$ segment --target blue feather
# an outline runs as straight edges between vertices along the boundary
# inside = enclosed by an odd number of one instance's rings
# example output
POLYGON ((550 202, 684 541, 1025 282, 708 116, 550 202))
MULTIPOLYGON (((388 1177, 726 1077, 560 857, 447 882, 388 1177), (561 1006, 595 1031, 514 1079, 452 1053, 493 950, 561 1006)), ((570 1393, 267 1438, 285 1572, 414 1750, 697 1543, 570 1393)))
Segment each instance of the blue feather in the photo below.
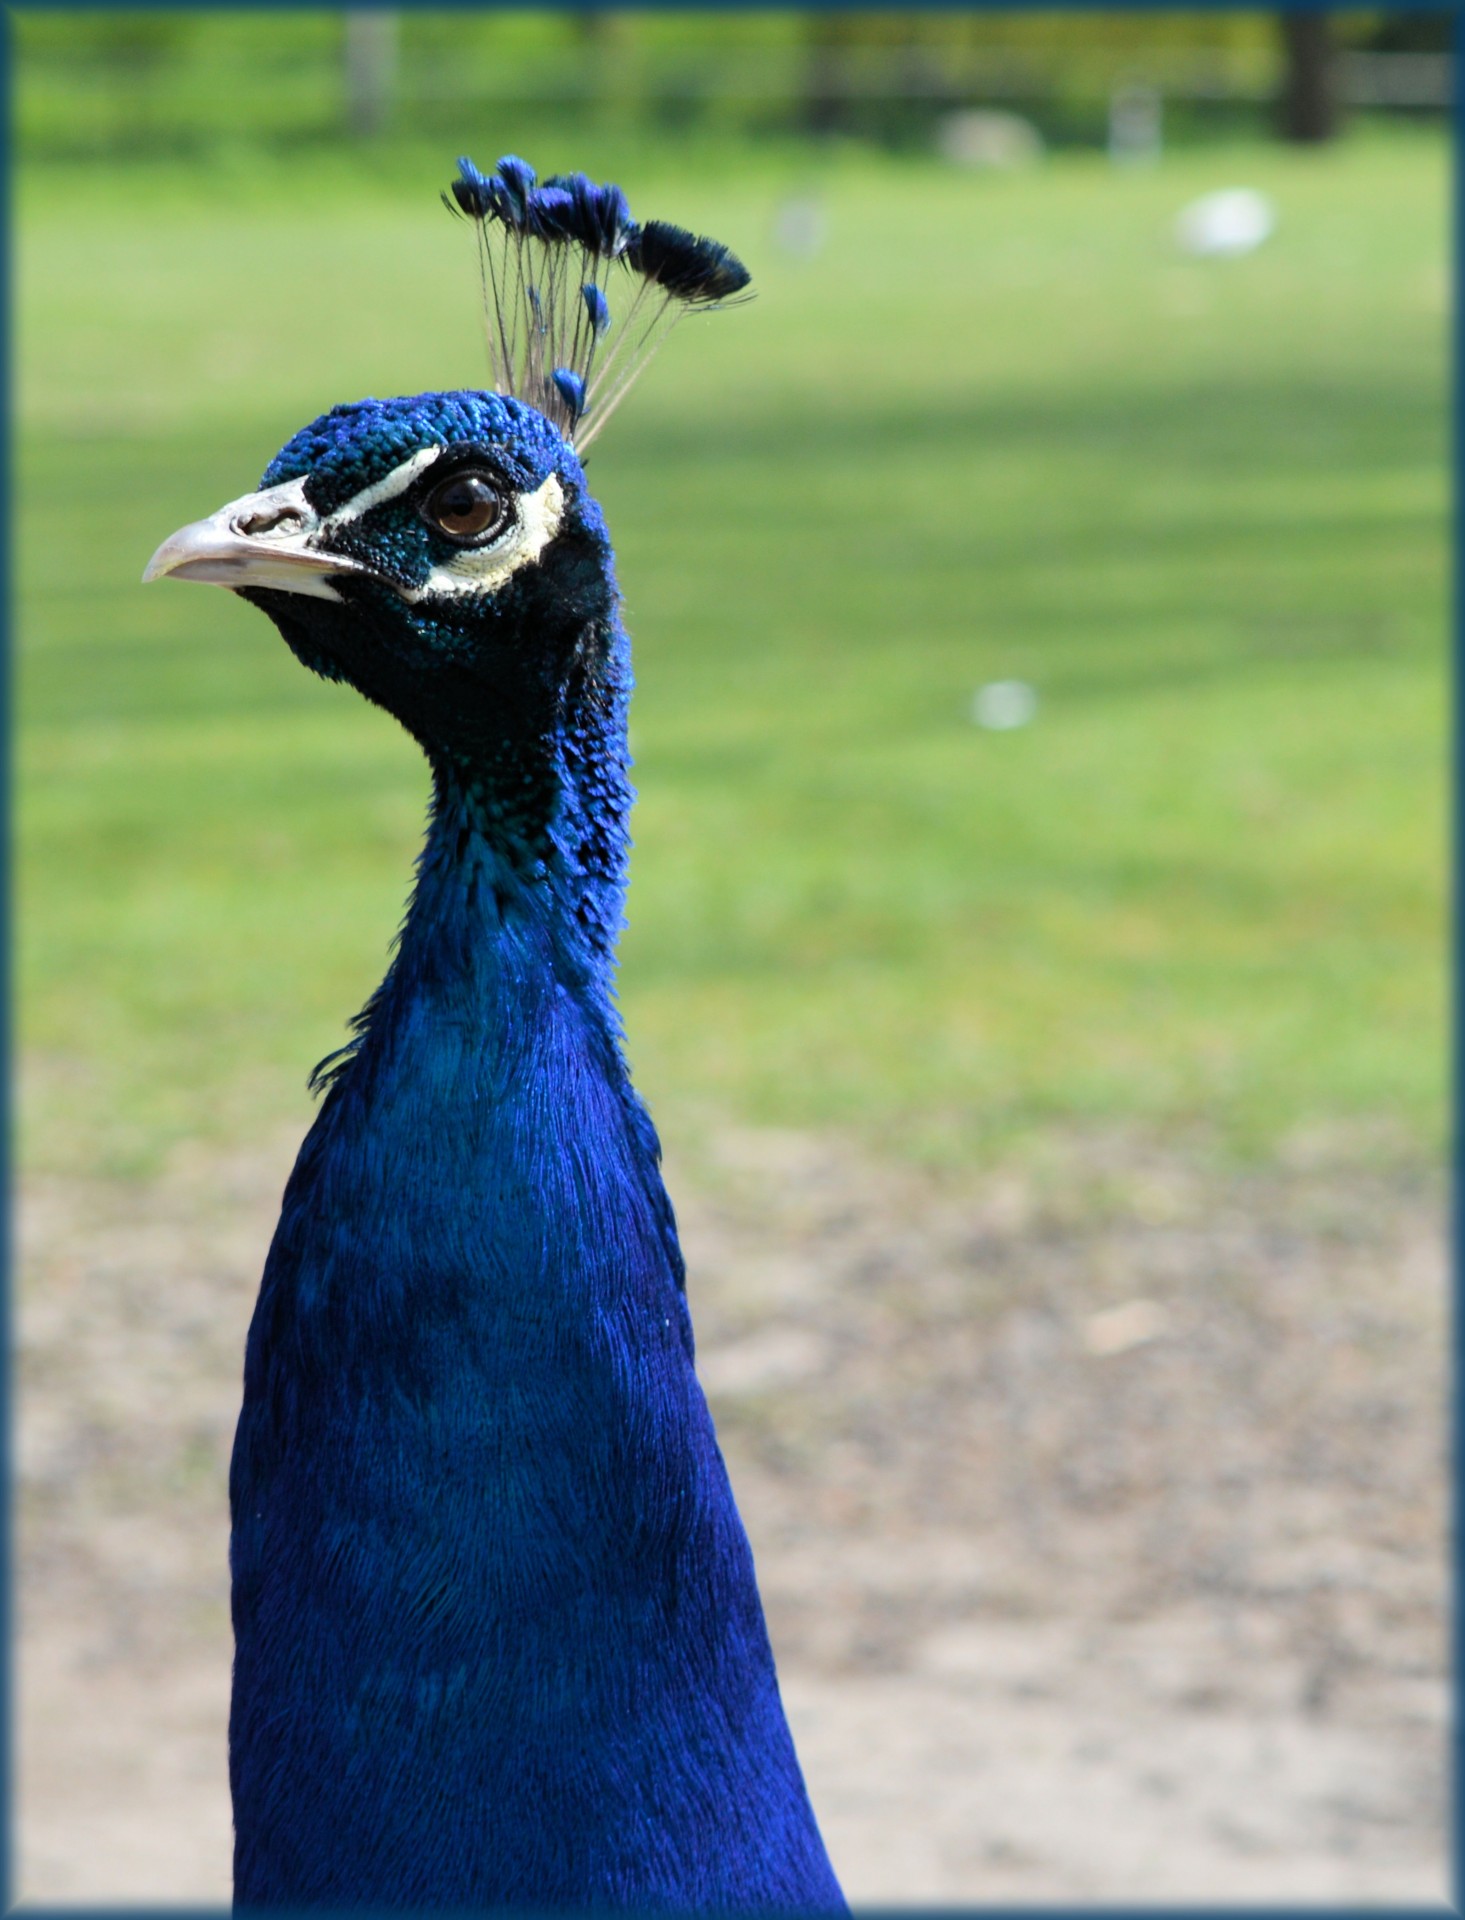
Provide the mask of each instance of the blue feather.
POLYGON ((597 185, 580 172, 553 176, 545 184, 569 192, 574 205, 573 237, 590 251, 606 258, 617 257, 623 250, 633 224, 628 203, 622 190, 613 184, 597 185))
POLYGON ((479 219, 486 217, 493 204, 492 182, 467 157, 458 160, 459 175, 451 184, 451 191, 458 206, 464 213, 479 219))
POLYGON ((609 305, 601 289, 592 283, 581 285, 582 296, 594 333, 600 336, 607 331, 611 323, 611 317, 609 305))
POLYGON ((573 197, 562 189, 548 185, 534 189, 527 197, 523 225, 525 231, 541 238, 552 240, 573 238, 575 208, 573 197))
POLYGON ((529 197, 535 186, 536 174, 532 166, 517 156, 507 154, 498 160, 495 176, 503 191, 505 201, 515 224, 522 225, 525 219, 529 197))
POLYGON ((692 303, 723 301, 747 289, 751 276, 740 260, 725 246, 668 223, 653 221, 638 230, 627 249, 628 262, 638 271, 676 297, 692 303))
POLYGON ((585 383, 580 375, 569 369, 561 367, 554 370, 551 377, 555 388, 569 409, 571 421, 577 421, 585 409, 585 383))

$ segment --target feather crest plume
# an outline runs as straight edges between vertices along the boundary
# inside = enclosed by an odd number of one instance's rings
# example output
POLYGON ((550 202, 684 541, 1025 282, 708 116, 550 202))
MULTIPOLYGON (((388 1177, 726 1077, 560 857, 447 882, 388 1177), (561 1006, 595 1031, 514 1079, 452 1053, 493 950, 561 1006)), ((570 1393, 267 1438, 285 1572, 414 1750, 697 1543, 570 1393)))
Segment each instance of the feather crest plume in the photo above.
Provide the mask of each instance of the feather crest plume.
POLYGON ((473 221, 477 232, 491 363, 497 388, 543 411, 580 450, 590 443, 675 322, 688 311, 711 311, 749 296, 750 273, 727 247, 662 221, 635 222, 620 187, 593 183, 581 172, 539 180, 526 161, 509 154, 487 175, 464 157, 444 203, 473 221))

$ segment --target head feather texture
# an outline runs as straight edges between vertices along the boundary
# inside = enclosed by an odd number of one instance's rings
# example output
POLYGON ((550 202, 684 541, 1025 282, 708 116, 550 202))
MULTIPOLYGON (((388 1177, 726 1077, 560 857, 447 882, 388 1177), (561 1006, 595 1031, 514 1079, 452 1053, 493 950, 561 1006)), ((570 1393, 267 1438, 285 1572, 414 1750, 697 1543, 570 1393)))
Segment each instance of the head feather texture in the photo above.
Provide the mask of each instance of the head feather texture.
POLYGON ((538 408, 581 450, 593 439, 656 348, 684 312, 713 310, 748 295, 749 273, 727 247, 661 221, 636 224, 620 187, 595 184, 582 173, 552 176, 541 184, 528 162, 509 154, 487 175, 464 157, 444 203, 473 221, 477 230, 491 364, 497 388, 538 408))

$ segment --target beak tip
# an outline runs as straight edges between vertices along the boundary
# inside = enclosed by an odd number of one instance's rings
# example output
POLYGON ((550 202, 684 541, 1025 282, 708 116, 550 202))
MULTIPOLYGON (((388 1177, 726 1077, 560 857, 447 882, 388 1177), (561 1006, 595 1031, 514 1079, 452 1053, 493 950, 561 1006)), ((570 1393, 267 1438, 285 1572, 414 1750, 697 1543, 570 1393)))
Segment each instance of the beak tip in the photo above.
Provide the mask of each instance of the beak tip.
POLYGON ((169 575, 178 564, 181 556, 178 549, 179 535, 172 535, 154 551, 142 572, 141 583, 146 584, 169 575))

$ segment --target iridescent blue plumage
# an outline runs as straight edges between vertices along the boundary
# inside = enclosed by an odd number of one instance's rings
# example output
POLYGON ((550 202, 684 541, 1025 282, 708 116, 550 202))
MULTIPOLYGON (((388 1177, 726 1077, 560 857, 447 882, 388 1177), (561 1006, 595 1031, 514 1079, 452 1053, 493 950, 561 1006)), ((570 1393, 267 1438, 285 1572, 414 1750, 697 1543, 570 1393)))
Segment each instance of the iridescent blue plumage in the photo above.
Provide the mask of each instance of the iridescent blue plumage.
POLYGON ((582 297, 594 332, 598 335, 608 330, 611 318, 609 305, 600 289, 592 284, 587 284, 582 287, 582 297))
MULTIPOLYGON (((289 441, 255 492, 165 543, 149 569, 234 586, 268 613, 303 663, 387 708, 420 741, 433 774, 431 819, 398 949, 349 1046, 322 1067, 323 1103, 291 1176, 251 1328, 231 1482, 235 1669, 229 1752, 236 1821, 236 1900, 243 1906, 842 1909, 785 1723, 749 1551, 695 1372, 683 1268, 655 1132, 624 1068, 612 989, 627 856, 629 655, 606 528, 565 431, 513 393, 449 392, 336 407, 289 441)), ((531 225, 543 213, 601 237, 626 227, 619 196, 569 177, 540 190, 525 163, 505 160, 492 178, 463 171, 458 197, 531 225)), ((577 239, 572 301, 592 342, 604 332, 603 292, 577 239)), ((579 366, 546 363, 571 421, 584 399, 579 366)))

